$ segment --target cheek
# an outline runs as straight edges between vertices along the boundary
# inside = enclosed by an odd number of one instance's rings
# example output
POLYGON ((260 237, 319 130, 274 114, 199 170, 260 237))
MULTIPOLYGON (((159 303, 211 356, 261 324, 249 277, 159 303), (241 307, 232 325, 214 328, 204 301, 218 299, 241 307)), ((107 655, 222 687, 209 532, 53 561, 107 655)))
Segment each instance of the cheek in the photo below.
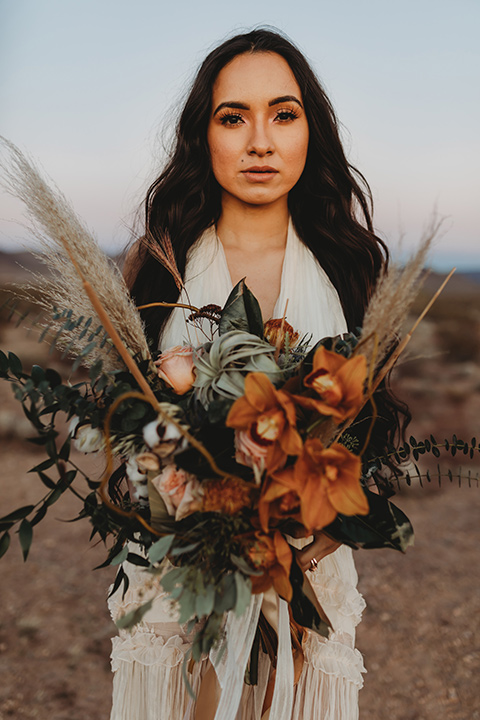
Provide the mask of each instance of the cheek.
POLYGON ((297 180, 303 171, 306 161, 308 150, 308 139, 309 141, 308 133, 302 134, 292 138, 287 151, 289 168, 292 175, 296 176, 297 180))
POLYGON ((231 174, 235 164, 235 160, 238 155, 235 145, 234 138, 228 136, 226 133, 219 137, 214 132, 208 134, 208 141, 213 172, 218 182, 220 182, 220 178, 224 178, 231 174))

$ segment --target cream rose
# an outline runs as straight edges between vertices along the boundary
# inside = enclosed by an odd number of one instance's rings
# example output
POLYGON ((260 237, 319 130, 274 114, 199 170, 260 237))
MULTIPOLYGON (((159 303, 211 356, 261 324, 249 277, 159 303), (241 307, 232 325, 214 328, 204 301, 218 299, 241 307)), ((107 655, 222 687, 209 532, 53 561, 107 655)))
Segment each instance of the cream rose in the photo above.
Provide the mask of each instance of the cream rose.
POLYGON ((158 376, 164 380, 174 391, 177 395, 183 395, 191 389, 195 378, 194 372, 193 355, 193 350, 191 346, 175 346, 163 352, 155 363, 157 370, 158 376))

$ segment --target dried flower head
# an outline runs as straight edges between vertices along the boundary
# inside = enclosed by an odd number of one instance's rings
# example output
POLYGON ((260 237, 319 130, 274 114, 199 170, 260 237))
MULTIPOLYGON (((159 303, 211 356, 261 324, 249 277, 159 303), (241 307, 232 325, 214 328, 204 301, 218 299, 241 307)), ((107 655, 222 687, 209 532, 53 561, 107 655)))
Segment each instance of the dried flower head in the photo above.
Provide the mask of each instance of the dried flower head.
POLYGON ((203 494, 202 512, 216 512, 230 515, 234 515, 238 513, 244 508, 250 506, 251 502, 250 487, 240 478, 231 477, 229 478, 217 478, 202 482, 203 494))
POLYGON ((298 342, 300 338, 300 333, 293 328, 288 322, 281 318, 268 320, 264 325, 264 337, 273 347, 279 347, 283 350, 294 347, 298 342))

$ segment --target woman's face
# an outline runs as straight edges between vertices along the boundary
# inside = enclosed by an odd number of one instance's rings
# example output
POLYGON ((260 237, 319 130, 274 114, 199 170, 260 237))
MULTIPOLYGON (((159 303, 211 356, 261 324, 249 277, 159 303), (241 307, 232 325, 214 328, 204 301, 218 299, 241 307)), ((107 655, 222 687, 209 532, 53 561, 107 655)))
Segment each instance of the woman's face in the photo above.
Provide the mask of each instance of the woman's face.
POLYGON ((213 87, 212 100, 212 111, 207 134, 213 172, 223 191, 223 198, 235 199, 245 204, 260 205, 286 201, 289 192, 301 176, 306 161, 309 136, 309 130, 299 86, 286 60, 275 52, 245 53, 236 57, 221 70, 213 87))

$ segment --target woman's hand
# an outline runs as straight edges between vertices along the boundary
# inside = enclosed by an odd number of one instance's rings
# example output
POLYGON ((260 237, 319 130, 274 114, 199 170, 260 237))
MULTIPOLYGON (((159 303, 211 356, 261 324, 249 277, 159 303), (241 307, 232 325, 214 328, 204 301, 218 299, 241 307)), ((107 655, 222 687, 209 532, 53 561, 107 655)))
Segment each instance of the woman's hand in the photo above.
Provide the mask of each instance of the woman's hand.
POLYGON ((304 572, 311 569, 311 560, 314 559, 318 562, 325 557, 339 548, 341 544, 330 537, 324 531, 314 532, 314 538, 312 542, 301 550, 296 550, 297 561, 304 572))

